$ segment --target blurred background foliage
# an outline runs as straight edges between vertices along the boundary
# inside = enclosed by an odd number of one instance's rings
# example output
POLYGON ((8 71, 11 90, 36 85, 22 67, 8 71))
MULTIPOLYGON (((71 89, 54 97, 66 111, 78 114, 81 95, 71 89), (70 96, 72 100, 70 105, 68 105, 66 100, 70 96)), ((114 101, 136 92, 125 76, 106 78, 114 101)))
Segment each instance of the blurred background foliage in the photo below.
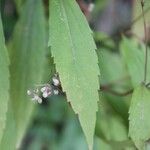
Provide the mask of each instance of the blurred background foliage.
MULTIPOLYGON (((136 39, 138 45, 144 41, 143 21, 141 15, 141 9, 140 2, 137 0, 77 0, 90 25, 93 30, 93 35, 98 48, 97 52, 99 60, 99 64, 101 71, 100 81, 101 85, 100 96, 101 100, 99 103, 99 111, 97 114, 97 122, 95 131, 94 150, 134 150, 135 146, 134 145, 128 136, 128 112, 132 90, 134 86, 131 80, 132 77, 128 71, 127 67, 122 55, 120 46, 122 42, 122 35, 125 35, 129 38, 136 39), (91 12, 91 10, 94 4, 94 8, 91 12)), ((23 139, 20 150, 87 150, 87 146, 81 129, 77 117, 73 112, 64 95, 59 94, 58 96, 52 96, 44 100, 42 104, 36 106, 34 113, 27 131, 23 139)), ((14 29, 19 19, 20 21, 20 15, 23 6, 26 0, 0 0, 0 6, 6 42, 9 48, 11 44, 12 35, 14 34, 14 29)), ((42 69, 45 71, 44 76, 44 83, 51 79, 55 71, 53 61, 50 56, 51 54, 46 50, 47 61, 45 67, 42 69)), ((150 44, 150 0, 145 0, 145 12, 147 24, 147 29, 148 41, 150 44)), ((45 29, 48 34, 47 24, 48 22, 48 0, 43 0, 43 4, 45 13, 45 18, 46 24, 45 29)), ((132 43, 129 39, 128 46, 132 43)), ((30 9, 34 8, 31 5, 30 9)))

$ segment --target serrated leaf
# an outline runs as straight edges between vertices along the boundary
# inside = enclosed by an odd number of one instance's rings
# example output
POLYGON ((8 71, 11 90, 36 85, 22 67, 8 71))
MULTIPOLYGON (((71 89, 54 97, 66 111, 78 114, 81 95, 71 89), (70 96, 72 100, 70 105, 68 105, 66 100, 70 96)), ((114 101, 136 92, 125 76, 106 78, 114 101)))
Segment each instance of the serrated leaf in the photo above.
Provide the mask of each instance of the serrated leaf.
POLYGON ((7 50, 6 50, 4 37, 2 25, 1 14, 0 15, 0 143, 1 141, 1 140, 5 126, 6 118, 6 114, 8 105, 9 95, 9 62, 7 50))
POLYGON ((96 118, 96 112, 98 108, 97 104, 98 98, 99 81, 98 80, 99 71, 98 64, 98 60, 95 51, 96 47, 93 40, 91 31, 79 7, 74 0, 50 0, 50 39, 49 44, 51 47, 52 56, 54 57, 54 62, 56 65, 56 70, 58 71, 64 92, 66 92, 67 96, 68 102, 71 102, 71 105, 76 114, 78 114, 81 125, 87 140, 88 146, 89 144, 89 149, 92 149, 96 118))
POLYGON ((129 112, 129 134, 131 138, 132 138, 135 143, 135 144, 139 149, 140 150, 144 150, 145 148, 145 140, 146 142, 149 138, 150 140, 150 130, 149 132, 150 126, 150 116, 149 118, 150 110, 150 90, 145 87, 146 86, 140 85, 142 86, 137 87, 134 92, 132 97, 131 104, 129 112))
POLYGON ((31 102, 26 93, 27 89, 31 88, 35 86, 35 84, 39 84, 41 83, 44 71, 44 67, 46 58, 46 36, 44 11, 41 0, 27 0, 24 4, 21 15, 20 14, 20 19, 16 26, 11 45, 10 49, 11 63, 11 68, 10 66, 11 74, 11 97, 13 101, 13 106, 15 117, 17 129, 17 144, 19 145, 22 138, 24 134, 30 119, 33 109, 35 105, 31 102))
MULTIPOLYGON (((145 58, 145 47, 142 45, 138 45, 138 42, 136 40, 132 39, 128 39, 124 37, 120 47, 122 54, 124 60, 127 66, 128 71, 130 76, 131 76, 132 85, 135 87, 141 83, 144 79, 144 74, 145 58)), ((147 82, 150 81, 150 67, 148 67, 147 78, 147 82)), ((148 66, 150 65, 150 61, 148 58, 148 66)), ((149 52, 149 57, 150 55, 150 50, 149 52)))

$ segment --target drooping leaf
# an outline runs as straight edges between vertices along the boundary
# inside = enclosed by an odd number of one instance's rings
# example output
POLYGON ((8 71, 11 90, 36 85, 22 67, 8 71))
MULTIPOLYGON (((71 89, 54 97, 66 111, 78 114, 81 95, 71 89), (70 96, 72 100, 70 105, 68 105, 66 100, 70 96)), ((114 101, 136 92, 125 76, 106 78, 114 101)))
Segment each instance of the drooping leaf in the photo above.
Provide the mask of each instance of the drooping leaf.
POLYGON ((8 105, 9 95, 9 62, 7 50, 6 50, 4 37, 2 25, 1 14, 0 15, 0 143, 1 141, 1 140, 5 126, 6 118, 6 114, 8 105))
POLYGON ((142 86, 137 87, 134 92, 132 97, 131 104, 129 112, 129 132, 130 137, 132 138, 135 143, 135 144, 139 149, 140 150, 144 150, 145 148, 145 141, 149 140, 150 138, 150 130, 149 132, 150 126, 150 116, 149 118, 150 110, 150 90, 145 87, 146 86, 140 85, 142 86))
POLYGON ((15 117, 17 129, 17 144, 20 144, 20 142, 26 129, 30 119, 33 109, 35 105, 30 100, 30 98, 28 98, 26 93, 27 89, 32 88, 36 85, 34 84, 40 84, 42 80, 44 72, 45 59, 46 51, 46 40, 45 21, 43 5, 41 0, 27 0, 24 4, 21 15, 20 14, 20 19, 15 29, 12 42, 10 47, 11 67, 10 65, 11 75, 11 97, 13 101, 13 106, 15 117))
MULTIPOLYGON (((137 41, 132 39, 128 39, 124 37, 120 47, 122 54, 124 60, 127 66, 128 71, 131 77, 131 80, 134 87, 135 87, 141 83, 144 79, 144 74, 145 58, 145 47, 142 45, 138 45, 138 43, 137 41)), ((147 77, 147 82, 150 81, 150 67, 148 67, 147 77)), ((148 66, 150 65, 150 59, 148 59, 148 66)), ((150 50, 149 52, 149 57, 150 55, 150 50)))
POLYGON ((95 127, 97 106, 99 85, 98 78, 99 72, 97 56, 95 51, 96 47, 93 40, 91 31, 79 7, 74 0, 50 0, 50 39, 49 44, 51 47, 52 56, 54 57, 54 62, 56 65, 56 70, 58 71, 64 92, 66 92, 67 98, 76 114, 78 114, 81 125, 87 140, 88 146, 89 144, 89 149, 92 149, 94 131, 95 127))

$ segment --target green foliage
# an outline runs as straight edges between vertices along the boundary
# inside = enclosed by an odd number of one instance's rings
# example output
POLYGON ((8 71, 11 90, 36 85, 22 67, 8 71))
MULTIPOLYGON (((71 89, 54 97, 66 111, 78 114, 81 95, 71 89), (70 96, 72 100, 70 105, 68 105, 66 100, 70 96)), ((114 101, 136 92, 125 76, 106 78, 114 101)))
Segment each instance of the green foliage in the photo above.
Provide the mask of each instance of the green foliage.
MULTIPOLYGON (((123 40, 120 47, 124 61, 125 61, 127 68, 128 71, 131 77, 131 80, 134 87, 135 87, 141 83, 144 79, 144 73, 145 57, 145 47, 143 45, 139 45, 137 41, 138 40, 132 39, 123 38, 123 40)), ((149 82, 150 80, 150 67, 148 67, 147 79, 149 82)), ((148 66, 150 65, 150 60, 148 60, 148 66)), ((148 55, 150 56, 150 52, 148 55)))
POLYGON ((0 15, 0 104, 1 102, 0 107, 0 142, 1 144, 2 135, 3 137, 3 132, 5 128, 6 120, 6 113, 8 108, 9 92, 9 67, 8 69, 9 65, 9 61, 7 51, 5 46, 5 42, 3 32, 1 17, 1 13, 0 15))
MULTIPOLYGON (((150 150, 150 119, 149 121, 150 105, 150 50, 148 44, 147 78, 147 82, 143 84, 145 68, 145 52, 143 20, 141 13, 141 6, 140 1, 131 5, 134 7, 133 20, 139 16, 139 21, 133 22, 131 30, 133 32, 130 38, 119 36, 123 33, 116 34, 115 31, 120 31, 124 32, 126 21, 121 16, 129 17, 129 22, 131 18, 130 10, 131 1, 115 0, 114 1, 98 0, 94 1, 95 8, 91 14, 92 4, 89 5, 89 0, 81 0, 76 2, 76 0, 18 0, 10 1, 1 0, 0 11, 2 16, 0 19, 0 150, 39 150, 43 149, 50 150, 134 150, 150 150), (112 37, 98 31, 102 27, 107 29, 108 26, 114 30, 112 37), (34 89, 38 89, 38 95, 42 100, 42 104, 38 105, 31 101, 35 96, 34 89), (45 98, 42 94, 41 88, 46 87, 47 84, 51 87, 49 96, 45 98), (84 16, 85 15, 90 22, 92 28, 96 27, 97 31, 92 32, 84 16), (58 74, 59 85, 55 85, 54 78, 54 74, 58 74), (58 89, 58 95, 53 91, 58 89), (93 41, 92 33, 95 36, 93 41), (113 23, 111 27, 110 21, 113 23), (28 91, 31 91, 31 96, 28 91)), ((148 10, 150 7, 148 0, 145 0, 145 5, 143 9, 147 11, 145 15, 147 28, 148 30, 149 15, 148 10)))
MULTIPOLYGON (((127 77, 128 75, 123 65, 120 55, 117 53, 112 52, 105 49, 102 50, 98 49, 97 52, 98 57, 99 61, 99 66, 101 70, 101 74, 100 81, 102 86, 109 85, 110 85, 110 88, 120 92, 124 92, 125 91, 130 87, 130 83, 128 78, 127 77)), ((126 119, 128 118, 128 108, 126 103, 127 99, 124 97, 118 97, 115 95, 110 94, 112 93, 108 93, 104 92, 103 95, 108 98, 105 98, 105 101, 108 101, 121 116, 126 119)))
MULTIPOLYGON (((140 1, 138 2, 136 2, 133 9, 133 19, 137 21, 135 22, 137 23, 133 24, 132 28, 134 29, 132 29, 135 34, 136 32, 136 34, 139 38, 143 38, 144 36, 143 20, 143 19, 142 17, 137 20, 135 19, 138 18, 140 16, 141 16, 142 9, 141 6, 140 1)), ((147 25, 149 24, 150 20, 150 11, 149 13, 150 8, 150 4, 149 0, 144 0, 144 9, 143 7, 144 11, 146 20, 145 20, 147 25)))
POLYGON ((8 107, 7 116, 6 125, 2 139, 1 143, 0 144, 0 149, 3 150, 11 150, 9 149, 14 150, 16 149, 16 124, 14 118, 12 106, 11 101, 8 103, 8 107))
POLYGON ((68 102, 71 102, 72 107, 76 114, 78 114, 80 122, 88 143, 90 149, 92 149, 94 132, 96 119, 96 112, 98 108, 97 106, 99 85, 98 78, 99 73, 98 62, 95 50, 96 48, 91 35, 91 31, 77 5, 74 1, 66 0, 67 1, 55 0, 50 0, 50 19, 49 23, 50 29, 50 39, 49 44, 51 47, 52 56, 54 57, 54 61, 56 65, 56 69, 59 73, 60 79, 62 84, 63 90, 67 95, 68 102))
POLYGON ((46 56, 46 28, 45 20, 44 11, 41 0, 28 0, 24 4, 23 8, 21 12, 20 19, 17 24, 15 28, 14 34, 10 46, 10 52, 11 64, 10 68, 11 76, 11 98, 13 102, 13 108, 16 122, 17 130, 17 144, 19 144, 24 134, 31 116, 33 109, 35 105, 31 102, 29 100, 26 93, 27 89, 31 88, 36 84, 40 84, 42 81, 44 70, 43 68, 45 64, 46 56))
POLYGON ((135 143, 135 144, 139 149, 140 150, 145 150, 146 141, 150 139, 150 134, 149 130, 150 126, 150 120, 149 116, 150 112, 150 90, 145 87, 146 86, 140 85, 142 86, 137 87, 134 92, 132 97, 131 104, 129 112, 130 116, 129 117, 129 134, 131 138, 132 138, 135 143))

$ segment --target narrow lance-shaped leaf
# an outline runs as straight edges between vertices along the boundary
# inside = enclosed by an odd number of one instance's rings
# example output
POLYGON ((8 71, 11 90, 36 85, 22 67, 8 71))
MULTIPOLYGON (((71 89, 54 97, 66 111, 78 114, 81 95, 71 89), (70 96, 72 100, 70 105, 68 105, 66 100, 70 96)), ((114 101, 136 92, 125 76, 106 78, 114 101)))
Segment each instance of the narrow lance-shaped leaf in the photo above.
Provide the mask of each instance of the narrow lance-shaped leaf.
POLYGON ((1 141, 1 140, 5 126, 6 118, 6 114, 8 105, 9 95, 9 62, 7 50, 6 50, 4 37, 2 25, 1 14, 0 15, 0 143, 1 141))
POLYGON ((30 117, 32 113, 34 104, 31 102, 27 96, 26 92, 28 88, 32 88, 35 84, 39 84, 41 83, 44 70, 43 67, 45 63, 46 46, 46 42, 45 21, 44 12, 41 0, 27 0, 24 4, 20 17, 20 19, 16 27, 10 49, 11 51, 11 97, 13 101, 13 107, 16 121, 17 131, 17 144, 20 144, 20 142, 26 129, 30 117))
POLYGON ((135 143, 135 144, 139 149, 140 150, 145 150, 145 142, 150 139, 150 130, 149 132, 150 126, 150 116, 149 118, 150 110, 150 90, 148 89, 143 85, 142 85, 138 87, 137 87, 134 92, 132 97, 131 104, 129 112, 129 132, 130 137, 132 138, 135 143))
POLYGON ((56 70, 58 71, 64 92, 66 92, 67 98, 76 114, 78 114, 80 122, 88 143, 89 149, 92 149, 96 118, 96 112, 98 108, 97 103, 99 98, 98 94, 99 84, 98 78, 99 72, 98 61, 95 50, 96 48, 95 44, 91 35, 92 33, 79 7, 74 0, 50 0, 50 22, 49 20, 50 28, 50 39, 49 44, 51 47, 52 56, 54 57, 54 62, 56 65, 56 70))

